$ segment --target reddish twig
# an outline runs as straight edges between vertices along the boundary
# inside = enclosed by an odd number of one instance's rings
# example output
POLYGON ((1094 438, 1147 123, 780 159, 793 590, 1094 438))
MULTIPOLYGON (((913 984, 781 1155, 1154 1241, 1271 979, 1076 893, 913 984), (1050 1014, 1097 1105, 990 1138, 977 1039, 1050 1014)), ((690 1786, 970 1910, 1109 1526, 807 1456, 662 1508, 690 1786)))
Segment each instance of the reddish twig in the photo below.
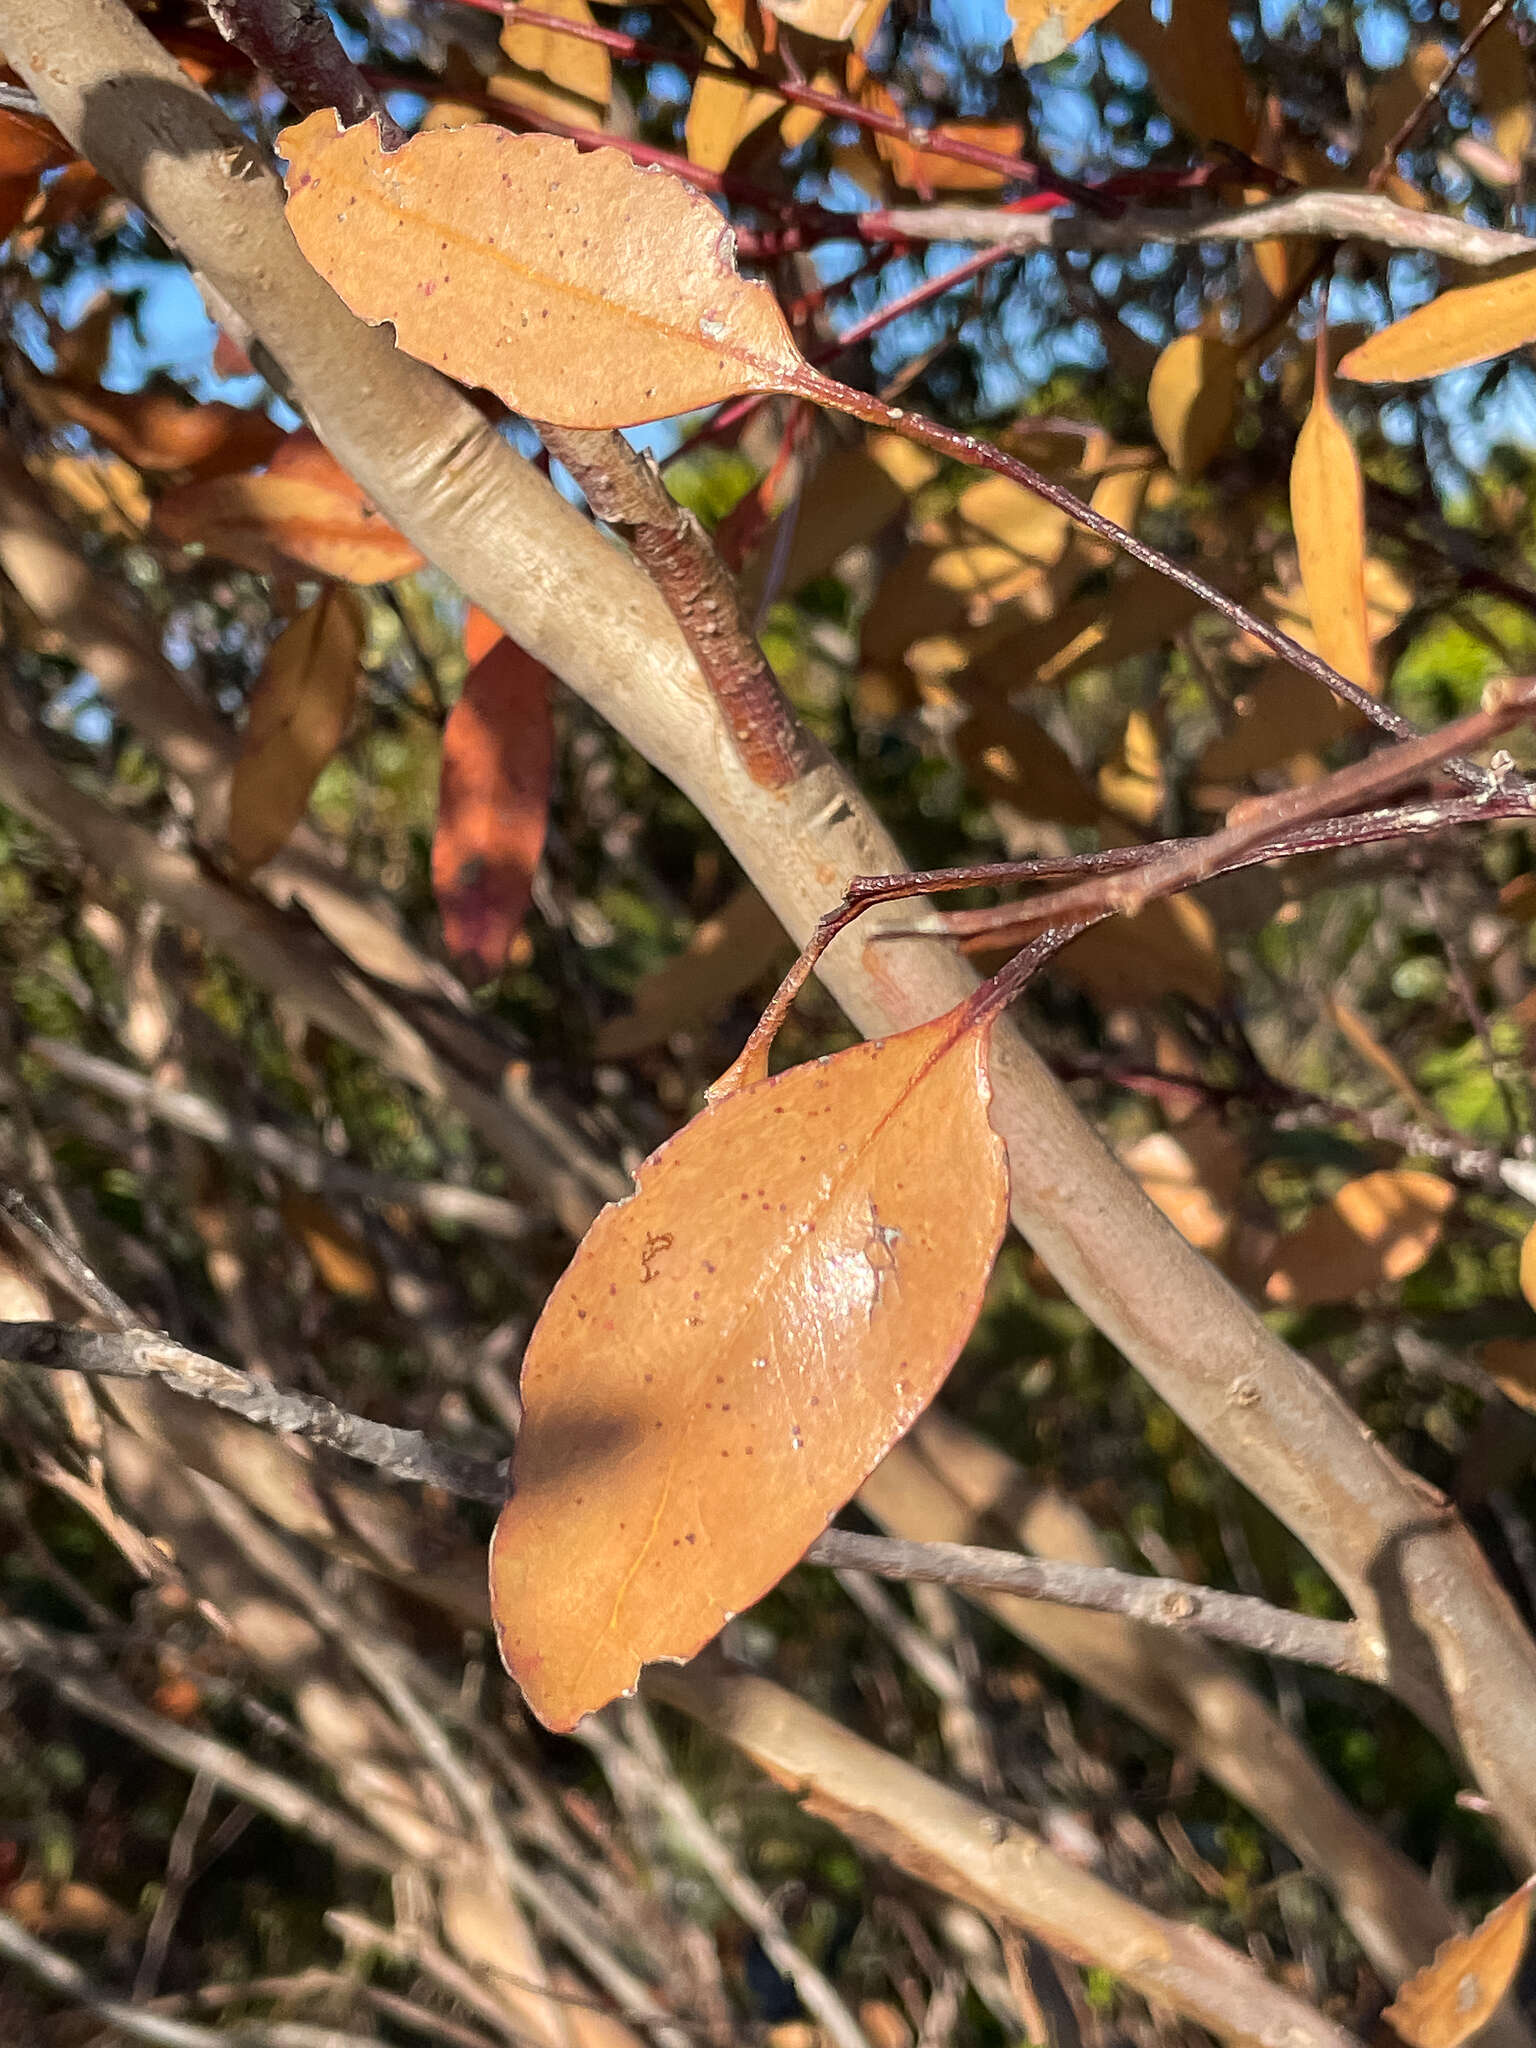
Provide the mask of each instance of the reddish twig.
POLYGON ((206 0, 208 14, 224 39, 237 47, 284 92, 294 106, 305 112, 334 106, 349 127, 374 116, 378 121, 382 147, 393 150, 404 142, 405 134, 342 47, 327 15, 315 0, 206 0))
POLYGON ((1012 181, 1033 183, 1042 191, 1100 212, 1110 204, 1095 190, 1021 158, 933 130, 915 127, 898 114, 886 113, 839 94, 767 73, 733 56, 727 65, 698 52, 664 47, 619 31, 555 16, 505 0, 462 0, 462 4, 535 28, 598 44, 622 57, 670 64, 693 75, 716 76, 776 94, 787 102, 901 141, 918 152, 965 163, 1012 181))
MULTIPOLYGON (((832 940, 873 904, 971 887, 1073 876, 1069 886, 1019 907, 1010 938, 1027 928, 1029 943, 970 999, 984 1016, 1012 1001, 1050 958, 1089 926, 1116 914, 1135 914, 1149 903, 1248 866, 1346 844, 1401 837, 1492 818, 1536 815, 1536 798, 1526 786, 1509 787, 1506 773, 1488 779, 1483 794, 1354 820, 1346 815, 1415 783, 1465 749, 1475 748, 1536 713, 1536 677, 1492 684, 1479 711, 1376 753, 1316 783, 1242 805, 1226 828, 1202 837, 1049 860, 976 864, 963 868, 852 879, 841 902, 822 917, 733 1064, 711 1092, 725 1095, 765 1068, 770 1048, 793 1002, 832 940)), ((987 936, 997 944, 1001 928, 993 926, 987 936)))

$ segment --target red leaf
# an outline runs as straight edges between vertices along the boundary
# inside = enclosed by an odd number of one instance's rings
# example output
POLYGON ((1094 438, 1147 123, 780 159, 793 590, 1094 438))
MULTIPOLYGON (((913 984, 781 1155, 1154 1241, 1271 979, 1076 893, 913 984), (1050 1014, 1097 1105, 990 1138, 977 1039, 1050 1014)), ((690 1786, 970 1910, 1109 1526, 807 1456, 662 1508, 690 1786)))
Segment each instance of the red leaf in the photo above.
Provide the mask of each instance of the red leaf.
MULTIPOLYGON (((503 635, 472 669, 444 730, 438 820, 432 851, 432 875, 449 951, 474 963, 486 978, 499 972, 523 922, 545 837, 553 745, 548 698, 549 671, 503 635)), ((465 630, 470 645, 474 617, 465 630)))

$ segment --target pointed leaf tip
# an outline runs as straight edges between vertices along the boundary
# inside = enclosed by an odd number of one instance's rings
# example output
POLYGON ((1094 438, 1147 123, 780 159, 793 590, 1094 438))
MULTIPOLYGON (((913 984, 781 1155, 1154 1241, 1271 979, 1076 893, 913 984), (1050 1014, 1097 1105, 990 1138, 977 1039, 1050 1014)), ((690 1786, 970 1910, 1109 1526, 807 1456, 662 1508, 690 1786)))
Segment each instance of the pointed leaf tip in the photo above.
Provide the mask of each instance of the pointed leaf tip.
POLYGON ((560 1730, 633 1687, 645 1662, 688 1658, 784 1575, 936 1394, 972 1328, 1006 1219, 1008 1171, 987 1115, 986 1030, 964 1011, 751 1085, 708 1108, 640 1168, 634 1197, 603 1212, 548 1301, 528 1347, 521 1382, 526 1415, 491 1559, 492 1609, 503 1659, 542 1722, 560 1730))
POLYGON ((288 219, 303 252, 357 315, 374 324, 392 322, 400 348, 468 385, 486 387, 523 416, 576 429, 633 425, 753 391, 809 389, 815 383, 768 288, 737 275, 732 231, 711 202, 665 171, 639 168, 615 149, 582 154, 571 142, 540 134, 516 135, 490 124, 420 134, 391 154, 382 151, 375 122, 342 131, 327 109, 284 131, 277 146, 287 158, 288 219))

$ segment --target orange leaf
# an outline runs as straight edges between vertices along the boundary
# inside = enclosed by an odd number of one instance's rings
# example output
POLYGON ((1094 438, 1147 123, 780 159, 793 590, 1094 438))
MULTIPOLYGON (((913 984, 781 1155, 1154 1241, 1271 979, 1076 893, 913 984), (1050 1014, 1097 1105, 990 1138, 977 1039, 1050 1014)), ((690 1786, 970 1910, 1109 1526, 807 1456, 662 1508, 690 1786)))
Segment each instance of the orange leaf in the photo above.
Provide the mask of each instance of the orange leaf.
POLYGON ((385 583, 422 567, 424 558, 384 518, 311 432, 302 429, 286 437, 263 471, 220 476, 182 486, 161 499, 155 509, 155 526, 181 545, 202 543, 210 553, 262 574, 291 573, 295 565, 353 584, 385 583))
POLYGON ((492 1542, 492 1604, 503 1660, 545 1725, 563 1729, 634 1685, 644 1662, 688 1657, 782 1577, 933 1397, 970 1333, 1007 1214, 1006 1158, 987 1117, 986 1034, 962 1007, 929 1024, 754 1083, 715 1102, 641 1167, 634 1197, 603 1212, 549 1300, 528 1347, 522 1380, 525 1420, 514 1457, 513 1492, 492 1542))
POLYGON ((1321 384, 1297 442, 1290 475, 1290 499, 1302 580, 1320 654, 1342 674, 1365 687, 1372 687, 1373 666, 1365 590, 1364 482, 1353 444, 1321 384))
MULTIPOLYGON (((606 47, 593 41, 520 23, 516 7, 509 9, 500 35, 501 48, 511 62, 529 72, 540 74, 556 86, 601 108, 608 105, 612 92, 611 58, 606 47)), ((585 0, 541 0, 540 11, 590 28, 594 18, 585 0)))
POLYGON ((283 430, 264 414, 216 402, 196 404, 163 392, 122 393, 50 379, 28 379, 23 388, 30 404, 51 424, 73 423, 86 428, 96 440, 139 468, 153 471, 192 470, 203 478, 268 462, 284 438, 283 430))
POLYGON ((1521 1960, 1528 1935, 1534 1879, 1529 1880, 1491 1912, 1470 1935, 1453 1937, 1439 1946, 1432 1960, 1401 1987, 1394 2002, 1385 2008, 1383 2017, 1410 2048, 1459 2048, 1491 2018, 1510 1985, 1521 1960))
MULTIPOLYGON (((876 133, 873 144, 898 183, 921 192, 942 190, 959 191, 996 190, 1006 182, 1001 172, 935 153, 898 136, 876 133)), ((1017 124, 956 121, 937 124, 934 134, 975 145, 1006 155, 1016 155, 1022 147, 1023 131, 1017 124)), ((885 87, 873 79, 866 84, 862 97, 866 105, 879 112, 896 115, 903 111, 885 87)))
POLYGON ((1442 1236, 1445 1215, 1455 1200, 1455 1188, 1435 1175, 1413 1170, 1379 1170, 1346 1183, 1330 1201, 1319 1206, 1278 1245, 1264 1292, 1272 1303, 1296 1309, 1343 1301, 1360 1293, 1402 1280, 1423 1265, 1442 1236))
POLYGON ((1486 1341, 1479 1351, 1479 1362, 1507 1398, 1528 1410, 1536 1411, 1536 1341, 1513 1338, 1499 1338, 1486 1341))
POLYGON ((1239 355, 1234 347, 1220 338, 1191 332, 1177 337, 1162 350, 1152 371, 1148 395, 1151 420, 1160 445, 1180 477, 1198 478, 1224 444, 1231 426, 1238 393, 1239 355))
POLYGON ((1513 275, 1448 291, 1371 337, 1347 355, 1338 368, 1342 376, 1368 383, 1395 383, 1436 376, 1450 370, 1489 360, 1536 342, 1536 265, 1529 265, 1513 275))
POLYGON ((355 596, 333 585, 278 635, 251 699, 249 721, 232 780, 227 838, 233 860, 244 869, 254 869, 279 851, 305 810, 317 777, 345 736, 356 696, 364 627, 355 596))
POLYGON ((546 832, 553 742, 548 699, 549 671, 503 635, 473 667, 444 727, 438 819, 432 850, 432 877, 449 950, 474 962, 486 977, 499 973, 525 916, 546 832))
POLYGON ((25 179, 31 184, 47 170, 61 166, 72 158, 74 151, 56 127, 43 117, 10 109, 0 109, 0 180, 25 179))
POLYGON ((393 322, 401 348, 471 385, 484 386, 525 416, 570 427, 622 426, 662 418, 748 391, 818 389, 768 288, 737 276, 732 234, 711 202, 668 174, 639 169, 617 151, 580 154, 568 141, 485 126, 437 131, 385 155, 374 122, 341 132, 332 112, 320 112, 284 132, 278 144, 288 159, 288 219, 308 258, 362 319, 393 322))

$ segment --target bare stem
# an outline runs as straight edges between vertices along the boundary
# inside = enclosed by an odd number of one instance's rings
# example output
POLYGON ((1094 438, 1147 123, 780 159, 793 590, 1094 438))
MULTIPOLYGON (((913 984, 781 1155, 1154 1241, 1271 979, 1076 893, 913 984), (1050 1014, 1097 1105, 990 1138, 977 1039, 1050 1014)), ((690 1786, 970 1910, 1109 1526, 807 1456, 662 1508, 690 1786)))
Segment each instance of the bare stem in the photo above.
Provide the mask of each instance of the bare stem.
POLYGON ((501 1503, 507 1491, 504 1466, 433 1443, 417 1431, 397 1428, 351 1414, 322 1397, 279 1390, 252 1375, 184 1347, 168 1337, 146 1330, 96 1332, 79 1326, 42 1322, 0 1322, 0 1359, 10 1363, 116 1377, 157 1380, 175 1392, 212 1402, 259 1426, 325 1445, 406 1481, 419 1481, 461 1496, 501 1503))
POLYGON ((285 94, 296 109, 306 113, 333 106, 349 128, 373 116, 378 121, 381 145, 387 150, 397 149, 407 138, 374 89, 348 57, 323 9, 313 0, 206 0, 208 12, 223 38, 240 48, 285 94))
POLYGON ((1170 1579, 956 1543, 906 1541, 831 1529, 811 1546, 804 1561, 840 1570, 855 1570, 891 1580, 941 1584, 968 1593, 1005 1593, 1123 1617, 1160 1627, 1190 1630, 1240 1647, 1380 1683, 1380 1659, 1372 1655, 1357 1624, 1291 1613, 1252 1597, 1170 1579))
MULTIPOLYGON (((1196 571, 1124 529, 1062 485, 994 445, 854 389, 807 367, 798 385, 796 394, 846 413, 870 425, 888 428, 955 460, 999 474, 1019 484, 1137 562, 1171 580, 1213 608, 1236 629, 1249 634, 1297 670, 1315 680, 1377 727, 1401 741, 1419 737, 1415 725, 1238 600, 1217 589, 1196 571)), ((1465 760, 1447 759, 1446 770, 1469 789, 1487 788, 1487 773, 1465 760)))

